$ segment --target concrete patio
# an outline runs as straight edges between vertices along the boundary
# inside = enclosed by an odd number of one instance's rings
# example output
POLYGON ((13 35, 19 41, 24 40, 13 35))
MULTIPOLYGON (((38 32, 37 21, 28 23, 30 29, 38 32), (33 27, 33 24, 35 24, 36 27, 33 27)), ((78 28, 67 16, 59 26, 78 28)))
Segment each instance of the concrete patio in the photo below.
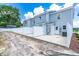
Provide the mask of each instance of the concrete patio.
POLYGON ((37 36, 33 37, 35 38, 46 41, 52 43, 58 44, 64 46, 66 46, 67 40, 66 39, 68 38, 64 37, 63 37, 59 35, 43 35, 41 36, 37 36))

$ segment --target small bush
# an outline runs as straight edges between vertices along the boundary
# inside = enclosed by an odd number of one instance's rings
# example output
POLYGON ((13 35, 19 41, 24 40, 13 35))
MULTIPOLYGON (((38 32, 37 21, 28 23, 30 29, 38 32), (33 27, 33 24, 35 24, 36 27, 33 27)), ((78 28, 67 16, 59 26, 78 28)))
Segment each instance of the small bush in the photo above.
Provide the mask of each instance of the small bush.
POLYGON ((77 33, 75 33, 77 39, 79 40, 79 34, 77 33))
POLYGON ((6 26, 6 22, 2 22, 4 21, 0 22, 0 26, 6 27, 4 26, 6 26))

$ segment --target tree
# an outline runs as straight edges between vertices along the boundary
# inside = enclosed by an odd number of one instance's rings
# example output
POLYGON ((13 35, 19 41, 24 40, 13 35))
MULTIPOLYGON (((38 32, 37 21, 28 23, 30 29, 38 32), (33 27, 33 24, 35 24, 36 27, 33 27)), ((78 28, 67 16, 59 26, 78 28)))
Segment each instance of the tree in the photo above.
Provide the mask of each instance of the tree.
MULTIPOLYGON (((14 7, 4 5, 0 5, 0 24, 5 23, 7 27, 7 25, 13 25, 17 26, 19 24, 18 28, 20 25, 21 27, 21 24, 19 16, 19 10, 16 8, 12 8, 14 7)), ((2 26, 1 24, 0 26, 2 26)))
POLYGON ((0 24, 0 26, 6 27, 6 22, 1 21, 0 24))

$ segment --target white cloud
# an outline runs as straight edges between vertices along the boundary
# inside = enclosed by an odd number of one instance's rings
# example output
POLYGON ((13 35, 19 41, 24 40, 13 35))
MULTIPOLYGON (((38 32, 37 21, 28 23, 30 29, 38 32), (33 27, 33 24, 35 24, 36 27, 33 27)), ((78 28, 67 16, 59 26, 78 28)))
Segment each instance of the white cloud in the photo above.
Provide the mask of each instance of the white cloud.
POLYGON ((61 6, 60 6, 56 4, 51 4, 53 5, 50 5, 49 9, 46 11, 52 11, 50 10, 56 11, 61 9, 61 6))
POLYGON ((35 16, 39 14, 44 12, 44 9, 41 5, 40 7, 34 8, 33 12, 29 12, 24 14, 25 19, 33 18, 34 17, 35 14, 35 16), (33 14, 34 12, 34 15, 33 14))
POLYGON ((44 9, 41 5, 40 7, 34 8, 33 13, 34 11, 34 15, 37 15, 44 12, 44 9))
POLYGON ((26 13, 24 15, 25 19, 33 18, 33 13, 31 12, 26 13))
POLYGON ((73 6, 74 3, 65 3, 64 8, 66 8, 72 6, 73 6))

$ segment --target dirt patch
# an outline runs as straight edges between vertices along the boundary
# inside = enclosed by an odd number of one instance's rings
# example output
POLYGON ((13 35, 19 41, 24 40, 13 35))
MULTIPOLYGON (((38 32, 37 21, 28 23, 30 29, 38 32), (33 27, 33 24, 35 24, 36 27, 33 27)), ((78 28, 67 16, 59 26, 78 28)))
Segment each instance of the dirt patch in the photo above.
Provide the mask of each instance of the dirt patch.
POLYGON ((53 44, 48 42, 33 38, 26 36, 11 32, 2 32, 2 38, 3 36, 5 43, 6 41, 7 49, 5 50, 6 51, 1 54, 3 56, 50 56, 57 55, 55 56, 62 55, 66 55, 64 56, 69 55, 74 55, 73 51, 71 49, 64 47, 63 47, 59 45, 53 44), (73 54, 63 54, 65 53, 62 53, 66 51, 68 53, 69 52, 73 54))
POLYGON ((2 36, 0 32, 0 55, 4 52, 6 48, 6 44, 3 37, 2 36))
POLYGON ((79 41, 75 33, 72 35, 71 43, 70 44, 70 48, 75 51, 79 53, 79 41))

